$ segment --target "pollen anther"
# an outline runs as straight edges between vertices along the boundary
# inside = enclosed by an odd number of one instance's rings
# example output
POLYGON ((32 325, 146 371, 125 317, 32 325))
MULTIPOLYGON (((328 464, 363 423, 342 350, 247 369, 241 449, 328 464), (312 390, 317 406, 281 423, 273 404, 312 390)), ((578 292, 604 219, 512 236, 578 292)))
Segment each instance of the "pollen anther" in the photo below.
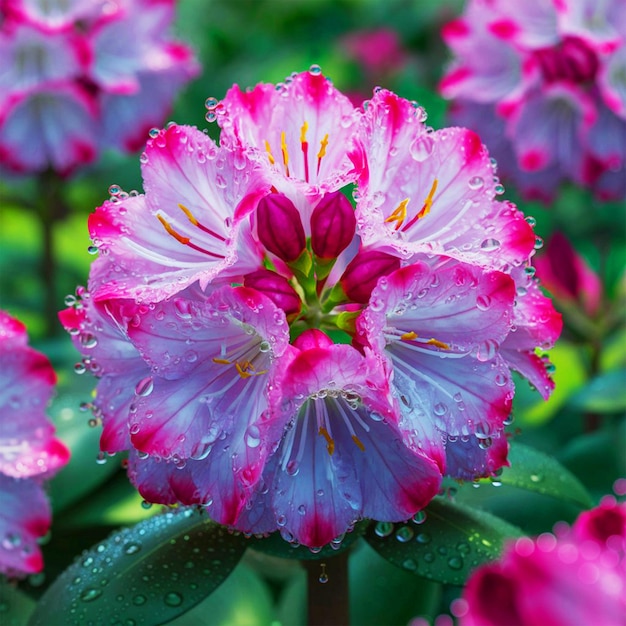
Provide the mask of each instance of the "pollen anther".
POLYGON ((434 346, 445 350, 449 350, 450 346, 446 343, 433 338, 432 338, 427 341, 426 340, 426 344, 434 346))
POLYGON ((332 456, 334 452, 335 447, 335 443, 325 427, 321 426, 319 429, 318 434, 324 437, 327 443, 327 448, 328 454, 332 456))
POLYGON ((352 435, 352 439, 359 449, 363 452, 365 451, 365 447, 356 434, 354 435, 352 435))

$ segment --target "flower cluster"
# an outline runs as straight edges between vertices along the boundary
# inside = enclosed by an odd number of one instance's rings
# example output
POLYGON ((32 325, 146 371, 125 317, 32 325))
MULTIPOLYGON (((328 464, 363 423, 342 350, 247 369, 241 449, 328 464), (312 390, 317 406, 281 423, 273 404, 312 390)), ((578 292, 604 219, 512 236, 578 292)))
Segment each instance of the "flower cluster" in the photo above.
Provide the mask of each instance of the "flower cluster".
POLYGON ((44 565, 37 540, 48 532, 51 519, 50 507, 42 485, 43 481, 49 478, 69 460, 69 451, 54 435, 54 428, 44 413, 56 381, 54 370, 46 357, 28 346, 26 331, 21 322, 0 310, 0 574, 19 575, 39 572, 44 565))
POLYGON ((581 514, 571 528, 566 525, 555 527, 555 534, 545 533, 533 539, 525 537, 509 544, 498 562, 479 567, 470 578, 461 601, 462 626, 499 626, 503 624, 517 624, 521 626, 533 626, 537 624, 602 624, 606 626, 623 625, 626 612, 626 503, 619 504, 609 495, 597 507, 581 514))
POLYGON ((526 196, 550 201, 561 182, 567 180, 592 189, 601 200, 626 198, 626 7, 621 0, 530 0, 521 7, 511 0, 470 0, 464 16, 445 25, 442 36, 456 56, 440 85, 443 96, 453 99, 452 120, 478 131, 498 161, 502 175, 510 177, 526 196))
POLYGON ((475 133, 458 127, 436 131, 426 126, 422 108, 382 88, 358 110, 314 65, 278 85, 262 84, 245 91, 234 85, 222 101, 208 97, 206 118, 221 127, 219 145, 198 129, 174 124, 153 132, 141 157, 145 194, 128 193, 112 185, 110 198, 90 216, 89 229, 99 256, 92 265, 88 289, 80 288, 60 318, 85 358, 76 367, 100 377, 92 410, 103 425, 101 449, 110 454, 129 449, 129 476, 147 501, 203 505, 215 520, 247 533, 280 531, 284 538, 315 548, 338 539, 362 518, 390 521, 408 520, 438 493, 443 475, 469 480, 494 473, 507 463, 506 427, 515 390, 510 369, 518 370, 547 398, 552 388, 547 359, 535 351, 550 347, 560 332, 561 320, 534 280, 530 257, 541 242, 515 205, 496 200, 500 191, 488 153, 475 133))
POLYGON ((64 175, 94 159, 104 147, 133 152, 141 147, 150 128, 161 123, 171 105, 173 94, 200 70, 187 46, 170 40, 167 31, 173 19, 174 0, 88 0, 77 2, 45 2, 41 0, 1 0, 0 5, 0 163, 6 170, 29 173, 52 169, 64 175))

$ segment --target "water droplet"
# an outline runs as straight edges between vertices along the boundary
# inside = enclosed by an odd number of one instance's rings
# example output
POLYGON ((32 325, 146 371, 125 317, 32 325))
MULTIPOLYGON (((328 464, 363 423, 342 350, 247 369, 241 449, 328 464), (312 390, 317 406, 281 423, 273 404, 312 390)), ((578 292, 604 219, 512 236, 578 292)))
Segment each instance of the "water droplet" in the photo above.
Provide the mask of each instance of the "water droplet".
POLYGON ((85 602, 89 602, 95 600, 102 595, 102 590, 94 588, 86 588, 80 595, 80 599, 85 602))
POLYGON ((499 346, 498 342, 492 339, 487 339, 479 345, 476 355, 477 360, 484 362, 488 361, 492 359, 496 356, 499 346))
POLYGON ((132 601, 134 605, 139 606, 145 604, 147 600, 146 596, 145 596, 141 594, 138 594, 133 597, 132 601))
POLYGON ((414 160, 421 162, 425 161, 433 152, 434 146, 434 140, 427 133, 419 136, 413 141, 409 147, 410 153, 414 160))
POLYGON ((314 64, 310 66, 309 70, 310 74, 314 75, 315 76, 320 75, 322 72, 320 65, 314 64))
POLYGON ((530 476, 530 480, 535 483, 538 483, 542 481, 543 480, 543 476, 539 474, 531 474, 530 476))
MULTIPOLYGON (((478 440, 478 444, 479 448, 485 450, 491 447, 491 446, 493 442, 491 438, 489 437, 485 437, 487 438, 480 439, 478 440)), ((502 483, 500 483, 496 485, 495 481, 491 481, 493 482, 491 483, 498 487, 502 483)))
POLYGON ((214 109, 218 104, 218 100, 214 97, 208 97, 205 101, 205 107, 210 110, 210 109, 214 109))
POLYGON ((259 446, 261 440, 259 427, 253 424, 254 425, 250 425, 246 431, 246 437, 245 441, 246 445, 250 448, 255 448, 259 446))
POLYGON ((98 341, 96 336, 89 332, 85 332, 80 334, 80 342, 82 346, 87 349, 93 348, 97 345, 98 341))
POLYGON ((416 541, 421 544, 425 545, 429 543, 431 541, 431 537, 428 533, 422 532, 423 533, 419 533, 416 537, 416 541))
POLYGON ((527 216, 525 219, 528 224, 532 227, 534 227, 536 224, 537 223, 535 218, 531 216, 527 216))
POLYGON ((120 186, 115 184, 113 184, 109 186, 108 191, 111 196, 116 196, 120 194, 122 190, 120 186))
POLYGON ((165 604, 172 607, 176 607, 181 605, 183 601, 182 595, 176 592, 170 592, 165 595, 164 600, 165 604))
POLYGON ((74 371, 75 373, 80 375, 85 373, 86 369, 86 368, 85 364, 81 362, 82 363, 76 363, 74 366, 74 371))
POLYGON ((211 123, 216 121, 217 117, 216 113, 212 110, 211 110, 206 113, 205 117, 206 121, 211 123))
POLYGON ((159 131, 160 132, 158 128, 151 128, 149 131, 149 137, 154 139, 155 138, 159 135, 159 131))
POLYGON ((375 526, 374 532, 378 536, 382 538, 387 537, 393 533, 394 529, 394 524, 390 522, 378 522, 375 526))
POLYGON ((426 512, 422 510, 423 511, 419 511, 413 516, 412 520, 414 523, 419 525, 424 523, 426 521, 427 517, 427 516, 426 512))
POLYGON ((448 559, 447 563, 450 568, 456 570, 460 570, 463 566, 463 562, 462 558, 458 557, 452 557, 448 559))
POLYGON ((499 183, 494 186, 494 190, 497 195, 502 195, 505 191, 505 190, 504 186, 500 183, 499 183))
POLYGON ((493 238, 490 238, 483 240, 480 246, 483 251, 487 252, 491 252, 496 250, 500 248, 501 244, 499 240, 493 238))
POLYGON ((416 561, 410 558, 408 558, 403 561, 402 566, 406 569, 410 571, 416 571, 417 569, 417 565, 416 561))
POLYGON ((396 531, 395 536, 399 542, 404 543, 409 542, 414 536, 414 531, 408 526, 402 526, 396 531))
POLYGON ((431 552, 427 552, 422 556, 423 560, 427 563, 432 563, 435 559, 435 555, 431 552))
POLYGON ((437 403, 434 407, 434 411, 435 415, 440 416, 441 416, 445 415, 447 411, 447 407, 445 404, 441 403, 437 403))
POLYGON ((138 382, 135 388, 135 394, 141 397, 145 397, 151 394, 154 388, 154 382, 152 377, 150 376, 144 378, 138 382))
POLYGON ((482 188, 484 184, 484 180, 482 177, 478 176, 473 176, 475 177, 470 178, 468 182, 468 185, 470 189, 475 190, 482 188))
POLYGON ((123 548, 124 552, 129 555, 135 554, 141 550, 141 544, 134 542, 130 542, 126 544, 125 544, 123 548))
POLYGON ((534 247, 535 250, 538 250, 542 248, 544 244, 543 239, 540 237, 536 237, 534 247))

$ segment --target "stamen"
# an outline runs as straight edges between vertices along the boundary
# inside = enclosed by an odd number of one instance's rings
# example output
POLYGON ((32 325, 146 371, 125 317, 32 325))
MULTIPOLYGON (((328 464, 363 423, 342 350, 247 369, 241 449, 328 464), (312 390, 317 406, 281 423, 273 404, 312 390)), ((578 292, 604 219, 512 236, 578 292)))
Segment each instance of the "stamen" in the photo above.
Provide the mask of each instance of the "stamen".
POLYGON ((320 149, 317 155, 317 174, 319 174, 321 163, 322 158, 326 155, 326 149, 328 145, 329 136, 327 132, 320 142, 320 149))
POLYGON ((224 242, 226 239, 217 233, 201 224, 188 208, 183 205, 179 203, 178 206, 185 214, 191 223, 195 226, 214 237, 224 242))
POLYGON ((286 141, 286 135, 285 131, 281 131, 281 149, 285 171, 286 175, 289 176, 289 166, 288 168, 289 158, 288 151, 286 141))
POLYGON ((418 336, 414 331, 403 333, 400 338, 402 340, 408 341, 416 339, 418 336))
POLYGON ((397 231, 402 225, 406 217, 407 213, 406 207, 410 199, 406 198, 401 201, 397 208, 385 219, 385 222, 397 222, 394 228, 397 231))
POLYGON ((413 225, 417 221, 429 213, 431 209, 433 202, 434 195, 436 191, 438 184, 438 179, 434 179, 433 183, 429 192, 420 211, 404 226, 402 230, 405 231, 413 225))
POLYGON ((306 135, 308 128, 308 123, 304 120, 301 130, 300 140, 303 154, 304 166, 305 180, 308 184, 309 180, 308 155, 308 149, 309 145, 306 139, 306 135))
POLYGON ((319 428, 318 434, 324 437, 327 443, 327 448, 328 454, 332 456, 334 452, 335 446, 334 440, 332 438, 325 427, 321 426, 319 428))
POLYGON ((352 434, 352 439, 359 449, 363 452, 365 451, 365 447, 356 434, 354 434, 353 436, 352 434))
POLYGON ((275 160, 272 154, 270 145, 268 141, 264 140, 266 152, 267 152, 269 161, 271 165, 275 165, 275 160))
POLYGON ((437 340, 438 339, 431 338, 425 342, 426 344, 435 346, 436 347, 446 350, 450 350, 450 346, 444 342, 437 340))
POLYGON ((212 357, 212 361, 217 364, 221 364, 230 365, 231 363, 231 361, 227 359, 222 358, 218 358, 214 357, 213 359, 212 357))
POLYGON ((195 250, 212 257, 223 259, 224 255, 217 254, 209 251, 191 242, 189 238, 182 235, 176 231, 162 215, 157 215, 157 219, 161 222, 167 233, 181 243, 195 250))

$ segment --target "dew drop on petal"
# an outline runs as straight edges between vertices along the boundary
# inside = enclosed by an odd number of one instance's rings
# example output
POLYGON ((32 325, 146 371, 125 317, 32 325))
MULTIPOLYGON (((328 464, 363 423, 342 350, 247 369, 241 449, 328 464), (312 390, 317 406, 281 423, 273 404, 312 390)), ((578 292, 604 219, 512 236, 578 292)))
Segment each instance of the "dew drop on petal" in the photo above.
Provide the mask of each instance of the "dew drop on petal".
POLYGON ((468 182, 468 185, 470 189, 475 190, 482 188, 484 184, 484 180, 482 177, 478 176, 473 176, 475 177, 470 178, 468 182))
POLYGON ((413 141, 409 147, 410 153, 414 160, 421 162, 425 161, 433 152, 434 146, 434 140, 427 133, 419 136, 413 141))
POLYGON ((314 64, 310 66, 309 70, 310 74, 314 75, 315 76, 320 75, 322 72, 320 65, 314 64))
POLYGON ((252 448, 258 447, 261 441, 260 431, 258 426, 254 425, 250 425, 246 431, 245 442, 247 447, 252 448))
POLYGON ((479 310, 484 311, 488 310, 491 306, 492 302, 490 296, 484 294, 480 294, 476 299, 476 306, 479 310))
POLYGON ((145 397, 151 394, 154 388, 154 382, 152 377, 150 376, 144 378, 138 382, 135 388, 135 394, 141 397, 145 397))
POLYGON ((499 240, 492 238, 487 239, 483 240, 480 246, 483 251, 487 252, 491 252, 496 250, 500 248, 501 244, 499 240))

